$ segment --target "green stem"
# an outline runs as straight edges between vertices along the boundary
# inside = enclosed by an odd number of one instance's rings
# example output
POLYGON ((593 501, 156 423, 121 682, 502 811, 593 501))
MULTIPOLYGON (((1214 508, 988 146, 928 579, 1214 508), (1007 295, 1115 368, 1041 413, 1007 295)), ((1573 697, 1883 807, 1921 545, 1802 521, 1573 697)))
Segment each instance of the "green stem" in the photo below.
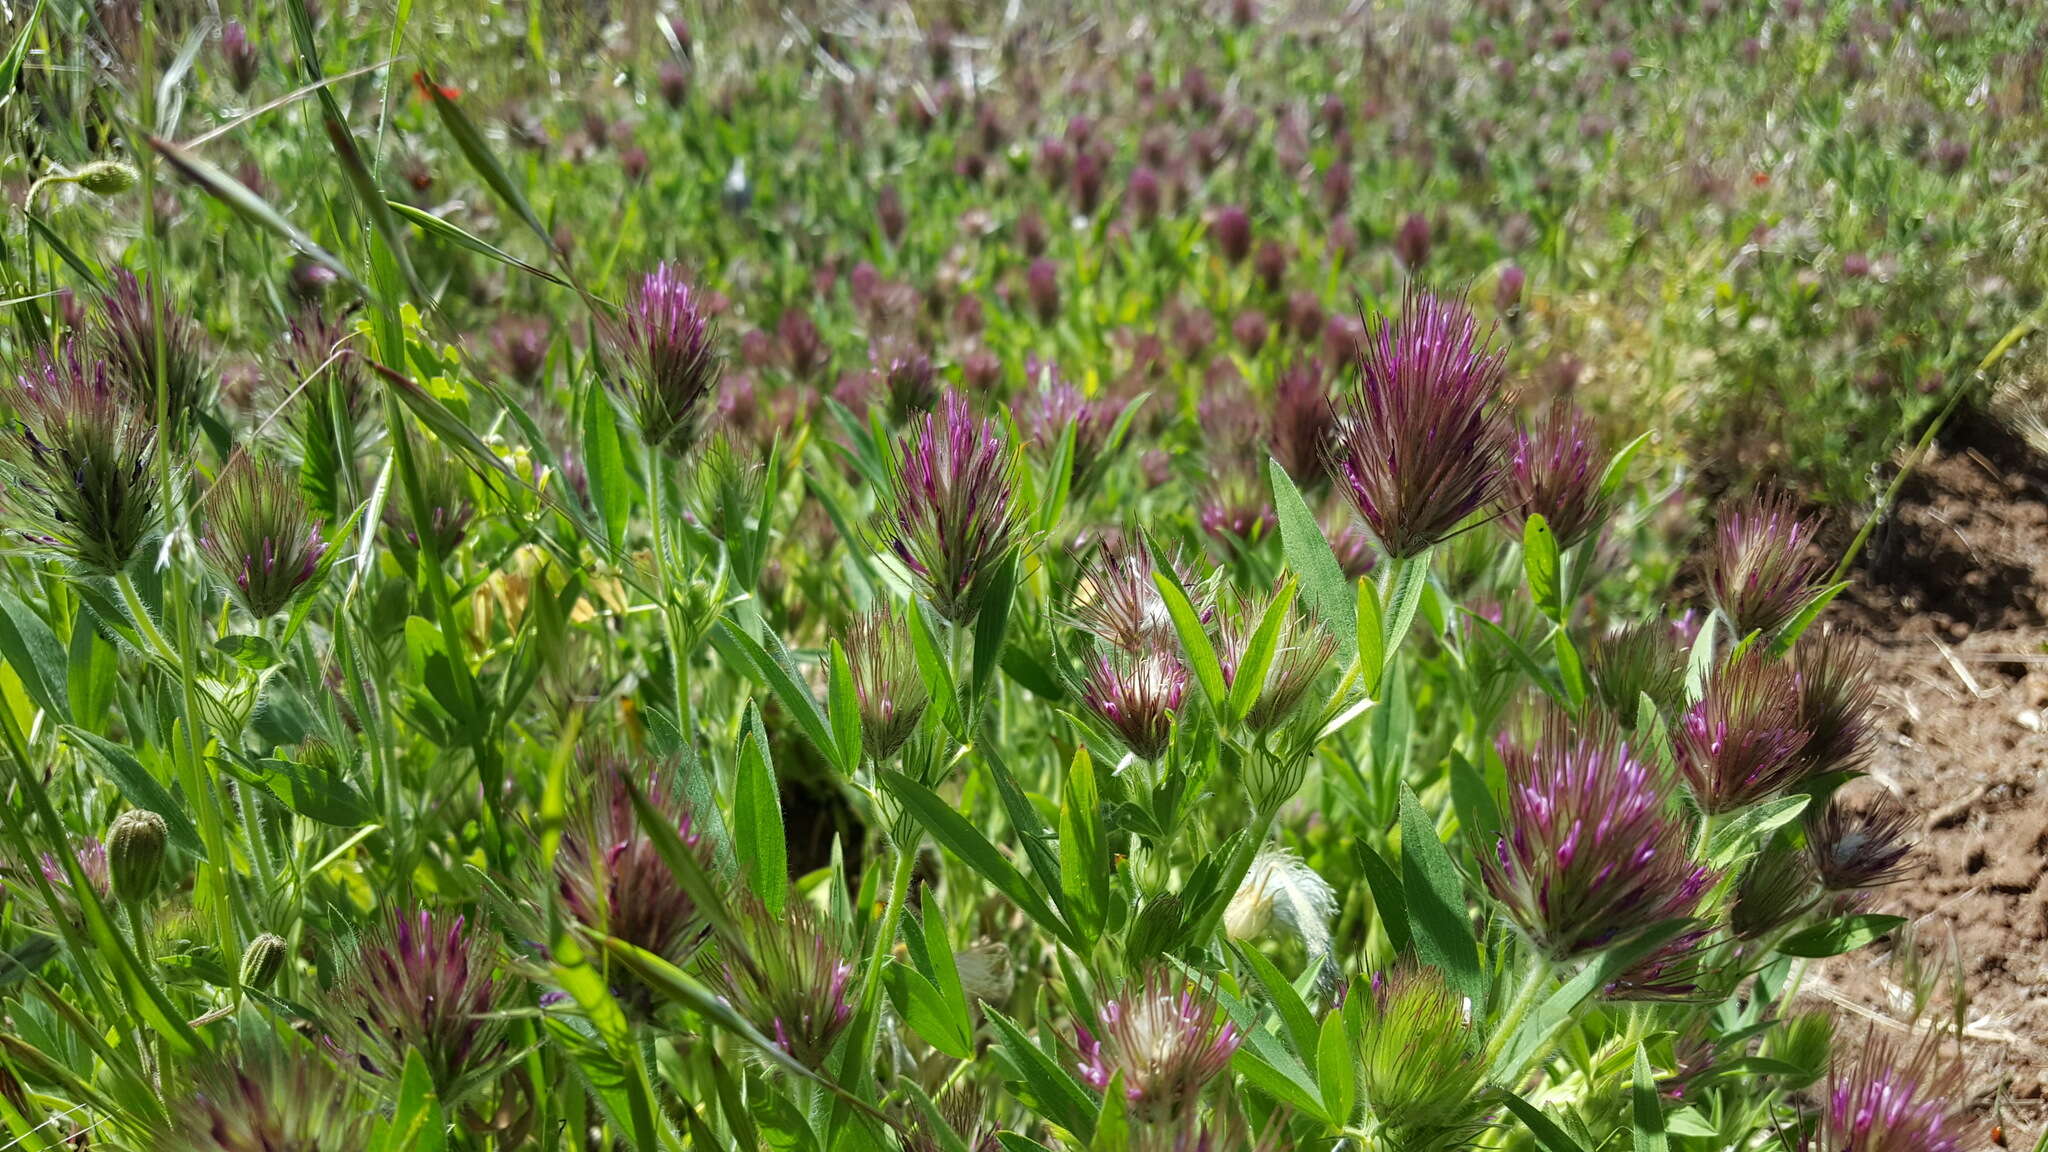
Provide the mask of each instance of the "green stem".
POLYGON ((1486 1063, 1490 1068, 1499 1059, 1550 982, 1553 972, 1553 963, 1547 958, 1540 955, 1533 958, 1521 984, 1495 1028, 1486 1053, 1486 1063))
POLYGON ((660 450, 650 443, 646 451, 646 478, 649 495, 651 526, 651 543, 659 598, 660 620, 664 642, 669 650, 674 695, 672 701, 679 745, 688 745, 693 724, 690 712, 686 675, 687 658, 679 641, 673 613, 674 597, 666 544, 666 474, 660 450))
POLYGON ((141 598, 128 572, 124 569, 116 573, 115 582, 130 615, 134 620, 145 644, 155 656, 175 668, 182 663, 176 650, 171 647, 157 627, 141 598))

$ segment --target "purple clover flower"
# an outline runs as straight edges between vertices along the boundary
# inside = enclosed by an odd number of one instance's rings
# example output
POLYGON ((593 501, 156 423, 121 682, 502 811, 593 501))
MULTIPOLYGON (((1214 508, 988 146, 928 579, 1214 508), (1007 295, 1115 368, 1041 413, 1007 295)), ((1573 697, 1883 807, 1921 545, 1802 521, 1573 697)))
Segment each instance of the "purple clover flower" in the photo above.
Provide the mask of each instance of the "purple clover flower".
POLYGON ((1875 750, 1876 733, 1872 721, 1876 690, 1869 673, 1870 659, 1864 645, 1852 636, 1830 630, 1808 632, 1792 650, 1791 666, 1798 693, 1801 727, 1809 734, 1800 754, 1803 776, 1860 771, 1867 766, 1875 750))
POLYGON ((158 520, 158 486, 151 470, 157 446, 154 424, 119 391, 116 373, 105 360, 83 357, 74 343, 58 351, 45 350, 18 377, 13 403, 17 426, 8 444, 5 500, 30 542, 50 549, 88 570, 106 575, 124 568, 158 520))
POLYGON ((1176 719, 1182 708, 1187 681, 1187 669, 1172 651, 1161 650, 1136 656, 1099 655, 1088 668, 1081 696, 1087 707, 1121 739, 1132 754, 1145 761, 1156 761, 1169 747, 1176 719))
POLYGON ((328 548, 320 523, 309 515, 296 472, 270 461, 259 462, 237 452, 200 505, 202 526, 198 541, 200 553, 237 602, 256 620, 267 620, 287 608, 314 577, 328 548))
POLYGON ((1941 1032, 1929 1031, 1910 1055, 1898 1053, 1893 1039, 1871 1027, 1860 1045, 1838 1045, 1829 1068, 1825 1104, 1819 1119, 1815 1152, 1959 1152, 1963 1145, 1956 1099, 1962 1089, 1961 1062, 1941 1055, 1941 1032))
POLYGON ((1705 577, 1711 599, 1741 637, 1754 632, 1772 633, 1792 618, 1820 589, 1827 561, 1813 546, 1821 525, 1819 519, 1800 516, 1791 498, 1780 493, 1755 495, 1744 504, 1724 510, 1718 522, 1715 546, 1709 555, 1705 577))
POLYGON ((1368 337, 1359 360, 1360 379, 1338 421, 1330 464, 1338 485, 1391 556, 1403 559, 1419 555, 1451 535, 1465 520, 1495 500, 1504 478, 1509 441, 1500 406, 1504 356, 1481 338, 1477 324, 1464 304, 1411 288, 1399 320, 1384 318, 1368 337))
POLYGON ((1775 795, 1804 776, 1804 764, 1799 754, 1808 742, 1808 733, 1801 725, 1798 692, 1790 669, 1753 649, 1722 665, 1708 680, 1702 699, 1688 710, 1679 723, 1674 740, 1677 763, 1701 809, 1711 814, 1730 812, 1775 795))
POLYGON ((505 1022, 497 1016, 506 1003, 505 989, 492 974, 498 946, 493 936, 472 928, 465 917, 421 911, 392 911, 365 935, 355 960, 333 996, 333 1013, 339 1028, 327 1042, 375 1076, 397 1078, 411 1050, 418 1052, 439 1098, 453 1105, 485 1082, 506 1052, 505 1022))
POLYGON ((606 351, 611 358, 612 383, 629 408, 645 444, 679 456, 695 445, 722 370, 703 293, 685 281, 679 270, 664 261, 644 277, 621 316, 604 328, 606 351))
POLYGON ((732 939, 721 940, 702 964, 708 980, 733 1009, 796 1061, 811 1069, 822 1068, 838 1037, 852 1021, 854 1005, 849 993, 854 969, 848 958, 855 954, 855 942, 835 919, 821 915, 802 898, 792 898, 780 914, 771 913, 759 899, 743 893, 736 902, 738 914, 732 939))
POLYGON ((160 388, 167 403, 172 436, 181 445, 208 393, 212 378, 198 323, 172 303, 154 278, 146 284, 124 267, 111 273, 111 286, 102 297, 92 340, 111 368, 111 379, 126 392, 128 403, 153 421, 158 408, 160 388))
POLYGON ((1243 1039, 1210 998, 1180 979, 1156 968, 1103 1003, 1097 1014, 1101 1035, 1077 1024, 1077 1069, 1085 1082, 1102 1091, 1119 1072, 1132 1113, 1149 1123, 1165 1123, 1190 1113, 1202 1089, 1225 1069, 1243 1039))
POLYGON ((910 738, 928 707, 931 698, 917 665, 905 620, 887 603, 857 617, 847 630, 845 648, 862 724, 862 743, 867 756, 877 763, 887 760, 910 738))
POLYGON ((916 576, 939 614, 959 625, 976 616, 997 573, 1024 546, 1025 528, 1013 503, 1012 481, 1017 456, 996 422, 976 419, 958 393, 947 392, 938 411, 923 415, 891 452, 889 490, 884 494, 879 525, 885 544, 916 576))
POLYGON ((1715 876, 1689 859, 1689 829, 1669 811, 1669 794, 1650 768, 1605 725, 1574 726, 1553 716, 1530 745, 1500 742, 1508 783, 1506 833, 1481 864, 1486 884, 1540 950, 1559 961, 1596 951, 1656 923, 1690 916, 1715 876))
POLYGON ((1518 535, 1530 514, 1542 514, 1561 549, 1570 549, 1597 532, 1608 517, 1611 502, 1601 486, 1607 463, 1590 419, 1570 403, 1560 400, 1533 426, 1517 430, 1502 499, 1503 523, 1518 535))
MULTIPOLYGON (((623 758, 603 752, 585 757, 584 768, 596 783, 592 794, 564 831, 555 864, 556 887, 568 918, 593 933, 614 937, 681 967, 692 957, 703 940, 705 927, 700 908, 640 823, 631 799, 632 768, 623 758)), ((666 772, 656 767, 637 785, 650 806, 675 829, 685 848, 700 855, 699 863, 709 870, 711 862, 688 809, 666 772)), ((653 990, 633 979, 619 989, 621 1000, 639 1015, 652 1013, 653 990)))

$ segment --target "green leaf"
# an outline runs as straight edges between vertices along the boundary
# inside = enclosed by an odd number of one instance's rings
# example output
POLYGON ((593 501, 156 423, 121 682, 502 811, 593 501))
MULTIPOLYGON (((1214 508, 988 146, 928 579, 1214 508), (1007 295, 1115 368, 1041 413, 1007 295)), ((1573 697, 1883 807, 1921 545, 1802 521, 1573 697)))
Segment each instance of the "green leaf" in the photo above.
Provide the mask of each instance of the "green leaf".
POLYGON ((1512 1091, 1504 1088, 1499 1090, 1499 1097, 1504 1105, 1527 1126, 1543 1152, 1586 1152, 1583 1148, 1575 1141, 1545 1113, 1512 1091))
POLYGON ((424 88, 437 114, 469 165, 492 191, 505 203, 534 234, 548 251, 554 252, 552 235, 519 188, 489 149, 481 135, 455 100, 449 97, 431 75, 425 75, 424 88))
POLYGON ((624 444, 618 426, 616 411, 602 385, 592 385, 585 397, 581 433, 584 463, 588 481, 591 502, 605 531, 607 545, 615 555, 622 549, 632 501, 632 483, 627 473, 624 444))
POLYGON ((1575 1015, 1584 1001, 1627 969, 1693 923, 1684 919, 1674 919, 1651 926, 1631 939, 1606 949, 1526 1016, 1514 1035, 1507 1041, 1492 1071, 1497 1081, 1512 1079, 1550 1040, 1553 1033, 1575 1015))
POLYGON ((1463 891, 1463 878, 1438 835, 1433 819, 1422 809, 1413 791, 1402 783, 1399 819, 1402 835, 1402 886, 1412 934, 1419 957, 1427 964, 1443 969, 1453 986, 1470 999, 1476 1014, 1483 1014, 1486 997, 1486 982, 1463 891))
POLYGON ((1111 866, 1101 802, 1090 754, 1085 745, 1077 748, 1067 773, 1060 818, 1059 843, 1062 887, 1077 930, 1092 941, 1102 929, 1110 895, 1111 866))
POLYGON ((1033 920, 1075 951, 1086 952, 1086 947, 1010 860, 995 848, 979 830, 925 786, 897 771, 882 772, 881 783, 915 816, 936 841, 998 889, 1033 920))
POLYGON ((389 1129, 384 1134, 383 1147, 391 1152, 417 1149, 421 1152, 436 1152, 446 1146, 447 1125, 422 1055, 416 1048, 408 1050, 389 1129))
POLYGON ((1779 944, 1777 950, 1784 955, 1813 959, 1835 956, 1866 946, 1895 932, 1906 923, 1905 917, 1877 914, 1851 914, 1821 922, 1796 933, 1779 944))
POLYGON ((1848 581, 1840 581, 1822 589, 1806 602, 1801 608, 1780 630, 1770 645, 1769 651, 1774 655, 1782 655, 1789 651, 1800 637, 1819 617, 1837 596, 1850 585, 1848 581))
POLYGON ((1029 1040, 1014 1022, 997 1010, 989 1008, 986 1016, 997 1031, 997 1048, 1021 1078, 1019 1098, 1048 1120, 1066 1129, 1085 1141, 1093 1139, 1098 1105, 1082 1085, 1057 1062, 1029 1040))
POLYGON ((968 698, 977 709, 985 696, 1003 654, 1015 590, 1019 559, 1013 554, 997 571, 989 586, 987 595, 976 618, 972 667, 968 698))
POLYGON ((899 962, 890 962, 883 971, 884 985, 900 1018, 934 1048, 958 1060, 972 1059, 973 1040, 964 1018, 955 1013, 937 988, 913 968, 899 962))
POLYGON ((1771 833, 1799 816, 1812 798, 1808 794, 1800 793, 1783 796, 1750 806, 1725 823, 1714 829, 1707 862, 1713 869, 1726 869, 1748 855, 1754 847, 1771 833))
POLYGON ((67 737, 90 754, 131 806, 155 812, 165 820, 171 842, 194 857, 205 860, 206 854, 199 837, 181 802, 156 779, 125 747, 77 727, 66 725, 63 730, 67 737))
POLYGON ((1598 490, 1603 498, 1612 497, 1626 480, 1626 475, 1629 464, 1651 437, 1651 433, 1646 431, 1640 434, 1619 450, 1611 459, 1603 472, 1598 490))
POLYGON ((1499 838, 1503 823, 1495 795, 1478 768, 1463 755, 1454 751, 1450 758, 1448 777, 1454 807, 1467 840, 1476 852, 1489 851, 1499 838))
POLYGON ((1232 949, 1250 970, 1278 1015, 1292 1048, 1305 1059, 1307 1054, 1316 1051, 1318 1044, 1318 1029, 1312 1013, 1297 990, 1254 945, 1232 943, 1232 949))
MULTIPOLYGON (((71 722, 66 653, 50 626, 10 590, 0 589, 0 654, 20 679, 30 699, 61 724, 71 722)), ((90 631, 90 625, 80 620, 73 628, 90 631)))
POLYGON ((1631 1111, 1635 1152, 1669 1152, 1662 1108, 1645 1046, 1638 1043, 1634 1057, 1631 1111))
POLYGON ((966 738, 964 718, 961 714, 956 687, 945 649, 941 646, 922 602, 914 601, 910 604, 906 622, 912 642, 913 653, 931 699, 931 708, 945 727, 961 738, 966 738))
POLYGON ((1286 563, 1299 582, 1305 605, 1339 641, 1337 659, 1340 665, 1348 664, 1358 652, 1359 625, 1353 596, 1341 567, 1319 523, 1284 467, 1276 460, 1269 458, 1268 470, 1286 563))
POLYGON ((785 831, 774 770, 771 765, 757 707, 750 701, 739 749, 737 786, 734 804, 734 831, 735 847, 751 888, 773 916, 782 913, 789 885, 785 831))
POLYGON ((1385 624, 1377 587, 1371 579, 1360 579, 1358 585, 1355 608, 1356 620, 1355 639, 1356 653, 1367 695, 1376 699, 1387 664, 1385 624))
POLYGON ((1389 587, 1386 591, 1389 612, 1385 646, 1386 657, 1390 662, 1410 630, 1429 577, 1431 553, 1426 551, 1414 557, 1389 560, 1389 587))
POLYGON ((264 759, 256 762, 249 775, 292 811, 311 820, 337 827, 354 828, 372 822, 375 811, 338 764, 332 769, 317 763, 304 763, 283 759, 264 759))
POLYGON ((388 207, 424 232, 440 240, 465 249, 560 286, 569 286, 567 281, 552 272, 522 260, 479 238, 450 222, 401 201, 387 201, 388 207))
POLYGON ((1407 953, 1413 946, 1407 903, 1400 878, 1382 855, 1362 838, 1355 842, 1357 858, 1373 898, 1375 909, 1392 948, 1398 954, 1407 953))
POLYGON ((842 765, 859 766, 863 755, 863 730, 858 693, 844 648, 834 637, 828 643, 827 714, 835 743, 839 749, 838 762, 842 765))
POLYGON ((1297 586, 1291 580, 1271 601, 1240 656, 1228 696, 1228 716, 1232 723, 1241 723, 1264 690, 1271 667, 1277 653, 1279 638, 1293 604, 1297 586))
POLYGON ((1089 1146, 1090 1152, 1130 1152, 1130 1118, 1128 1114, 1129 1098, 1125 1088, 1123 1071, 1120 1069, 1113 1073, 1103 1092, 1101 1106, 1097 1117, 1095 1134, 1089 1146))
POLYGON ((1559 627, 1552 632, 1552 647, 1559 673, 1559 680, 1572 708, 1576 711, 1583 708, 1588 696, 1588 684, 1582 661, 1567 629, 1559 627))
POLYGON ((279 237, 308 257, 333 271, 347 283, 368 296, 370 291, 346 264, 316 243, 255 192, 225 172, 174 143, 149 135, 146 140, 174 170, 253 224, 279 237))
POLYGON ((1323 1019, 1317 1049, 1317 1073, 1319 1086, 1329 1117, 1341 1124, 1348 1122, 1355 1108, 1358 1084, 1358 1067, 1353 1055, 1346 1028, 1344 1014, 1340 1012, 1329 1012, 1323 1019))
POLYGON ((1219 716, 1225 713, 1228 697, 1223 672, 1213 644, 1196 611, 1167 565, 1161 565, 1153 572, 1153 580, 1163 599, 1194 676, 1203 696, 1219 716))
POLYGON ((729 664, 745 672, 771 692, 817 751, 829 762, 850 773, 852 769, 841 764, 838 745, 827 725, 825 716, 809 689, 787 668, 771 657, 763 645, 729 619, 722 619, 710 633, 709 640, 729 664))
POLYGON ((35 7, 27 14, 6 54, 0 57, 0 107, 4 107, 13 94, 26 58, 33 31, 44 9, 46 0, 37 0, 35 7))
POLYGON ((1547 618, 1561 625, 1564 619, 1561 577, 1561 560, 1556 537, 1541 514, 1531 513, 1525 524, 1522 539, 1525 576, 1534 602, 1547 618))

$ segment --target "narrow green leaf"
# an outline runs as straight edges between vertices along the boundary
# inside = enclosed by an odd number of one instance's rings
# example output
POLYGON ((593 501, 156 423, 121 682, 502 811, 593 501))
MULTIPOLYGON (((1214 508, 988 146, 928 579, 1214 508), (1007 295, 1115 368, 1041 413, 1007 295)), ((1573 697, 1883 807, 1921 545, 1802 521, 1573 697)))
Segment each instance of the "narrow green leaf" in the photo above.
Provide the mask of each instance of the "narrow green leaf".
POLYGON ((979 830, 924 785, 898 772, 888 771, 881 774, 882 784, 915 816, 936 841, 1015 903, 1027 916, 1079 953, 1087 950, 1037 890, 1005 855, 998 851, 979 830))
POLYGON ((1084 1141, 1093 1140, 1098 1105, 1083 1086, 1058 1063, 1030 1041, 1016 1024, 1000 1012, 990 1007, 986 1013, 997 1034, 997 1049, 1015 1069, 1021 1078, 1020 1098, 1047 1119, 1073 1133, 1084 1141))
POLYGON ((1453 986, 1470 999, 1476 1015, 1484 1012, 1487 986, 1463 890, 1463 878, 1438 835, 1433 818, 1422 808, 1412 790, 1403 782, 1400 800, 1400 824, 1402 835, 1402 889, 1406 902, 1410 927, 1419 956, 1427 964, 1443 969, 1453 986))
POLYGON ((1167 567, 1162 566, 1153 572, 1154 582, 1163 599, 1194 676, 1204 698, 1220 716, 1227 707, 1228 694, 1221 666, 1212 642, 1191 602, 1167 567))
POLYGON ((1291 611, 1298 586, 1291 579, 1267 607, 1238 661, 1228 698, 1228 716, 1232 723, 1241 723, 1264 690, 1270 670, 1277 653, 1279 638, 1291 611))
POLYGON ((1575 1141, 1545 1113, 1512 1091, 1502 1087, 1498 1092, 1502 1103, 1527 1126, 1543 1152, 1586 1152, 1580 1145, 1575 1141))
POLYGON ((1341 567, 1316 518, 1285 469, 1277 460, 1269 458, 1268 471, 1287 565, 1299 581, 1305 605, 1339 641, 1338 664, 1347 665, 1358 652, 1359 625, 1353 595, 1341 567))
POLYGON ((863 735, 858 692, 852 674, 848 657, 837 638, 828 641, 827 714, 834 741, 839 750, 838 761, 842 766, 859 766, 863 755, 863 735))
POLYGON ((1625 482, 1629 464, 1651 437, 1651 433, 1646 431, 1640 434, 1619 450, 1610 460, 1603 472, 1599 486, 1599 492, 1604 497, 1612 497, 1625 482))
POLYGON ((1645 956, 1692 924, 1690 920, 1678 919, 1656 924, 1627 940, 1604 951, 1526 1016, 1514 1036, 1509 1039, 1492 1071, 1497 1081, 1510 1080, 1550 1042, 1553 1033, 1576 1014, 1585 1000, 1645 956))
POLYGON ((1562 625, 1564 618, 1561 579, 1561 561, 1556 537, 1541 514, 1531 513, 1525 523, 1522 539, 1525 576, 1534 602, 1547 618, 1562 625))
POLYGON ((900 1018, 933 1047, 958 1060, 971 1059, 973 1052, 972 1036, 962 1017, 954 1013, 937 988, 913 968, 900 962, 890 962, 883 971, 884 986, 900 1018))
POLYGON ((1117 1069, 1103 1091, 1101 1106, 1097 1116, 1095 1134, 1089 1146, 1090 1152, 1129 1152, 1131 1138, 1128 1094, 1125 1087, 1123 1070, 1117 1069))
POLYGON ((1784 955, 1814 959, 1839 955, 1871 944, 1895 932, 1906 923, 1905 917, 1877 914, 1851 914, 1821 922, 1799 932, 1780 943, 1777 950, 1784 955))
POLYGON ((47 0, 37 0, 35 7, 28 12, 4 57, 0 57, 0 107, 4 107, 12 95, 18 81, 35 27, 44 9, 47 0))
POLYGON ((1320 1031, 1317 1052, 1317 1070, 1318 1084, 1329 1116, 1340 1124, 1348 1122, 1355 1108, 1358 1084, 1358 1068, 1349 1042, 1343 1012, 1331 1012, 1324 1017, 1320 1031))
MULTIPOLYGON (((50 625, 10 590, 0 589, 0 655, 15 672, 32 701, 58 722, 71 722, 67 656, 50 625)), ((90 627, 82 623, 75 626, 90 632, 90 627)))
POLYGON ((827 726, 826 717, 807 687, 793 676, 763 648, 762 644, 728 619, 723 619, 710 633, 709 640, 730 665, 746 673, 773 694, 816 750, 829 762, 840 766, 838 745, 827 726))
POLYGON ((1091 758, 1085 745, 1077 749, 1068 769, 1060 817, 1060 860, 1062 885, 1078 931, 1091 940, 1101 931, 1109 900, 1110 862, 1101 803, 1091 758))
POLYGON ((343 261, 319 245, 260 196, 232 176, 174 143, 150 135, 146 140, 174 170, 250 222, 284 240, 309 258, 329 268, 350 285, 368 295, 370 290, 343 261))
POLYGON ((1371 845, 1359 838, 1356 843, 1356 855, 1374 901, 1375 909, 1393 950, 1398 954, 1408 953, 1413 946, 1407 902, 1401 881, 1389 862, 1371 845))
POLYGON ((448 221, 401 201, 387 201, 390 209, 429 235, 560 286, 569 286, 567 281, 552 272, 517 258, 448 221))
POLYGON ((1388 626, 1385 643, 1386 658, 1391 661, 1410 630, 1429 577, 1431 553, 1426 551, 1414 557, 1389 561, 1391 587, 1387 590, 1388 626))
POLYGON ((437 114, 469 165, 485 183, 519 218, 534 234, 548 251, 554 252, 552 235, 512 178, 489 149, 481 135, 456 101, 429 75, 423 77, 425 90, 437 114))
POLYGON ((736 850, 749 884, 771 914, 781 914, 789 885, 785 832, 774 771, 769 761, 765 740, 754 738, 760 724, 758 708, 750 702, 738 758, 737 792, 734 804, 734 837, 736 850))
POLYGON ((1631 1112, 1635 1152, 1669 1152, 1663 1110, 1645 1046, 1639 1043, 1634 1056, 1631 1112))
POLYGON ((1707 860, 1709 866, 1716 869, 1726 869, 1745 857, 1772 832, 1798 817, 1811 800, 1810 794, 1798 793, 1775 798, 1746 808, 1731 819, 1714 829, 1707 860))
POLYGON ((1770 652, 1774 655, 1782 655, 1790 650, 1796 642, 1819 617, 1837 596, 1850 585, 1848 581, 1839 581, 1822 589, 1806 602, 1795 616, 1782 627, 1770 645, 1770 652))
POLYGON ((1250 970, 1280 1019, 1291 1046, 1305 1060, 1308 1054, 1316 1051, 1318 1043, 1318 1027, 1311 1011, 1299 992, 1254 945, 1232 943, 1232 949, 1250 970))
POLYGON ((417 1049, 410 1049, 407 1054, 389 1129, 385 1134, 384 1146, 392 1151, 417 1149, 421 1152, 436 1152, 446 1146, 447 1125, 423 1058, 417 1049))
POLYGON ((633 497, 632 484, 627 471, 624 444, 618 427, 616 411, 601 384, 593 384, 585 395, 581 434, 584 464, 591 500, 605 533, 605 543, 614 555, 622 550, 633 497))
POLYGON ((1367 695, 1376 699, 1387 665, 1385 624, 1377 587, 1371 579, 1359 579, 1355 607, 1356 618, 1355 649, 1367 695))
POLYGON ((131 805, 152 811, 163 817, 172 843, 195 858, 206 859, 206 853, 182 802, 167 789, 123 746, 74 726, 64 726, 66 736, 90 755, 131 805))
POLYGON ((997 571, 976 619, 972 668, 968 698, 977 709, 985 697, 1004 650, 1015 591, 1019 560, 1014 554, 997 571))

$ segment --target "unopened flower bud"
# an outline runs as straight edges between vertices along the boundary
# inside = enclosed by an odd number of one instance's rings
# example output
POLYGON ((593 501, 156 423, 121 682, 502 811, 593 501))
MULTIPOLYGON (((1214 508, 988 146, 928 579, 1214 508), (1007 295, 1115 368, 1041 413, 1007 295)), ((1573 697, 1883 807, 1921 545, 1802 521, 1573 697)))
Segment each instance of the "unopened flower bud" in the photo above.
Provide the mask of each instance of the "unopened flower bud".
POLYGON ((142 809, 131 809, 115 819, 109 831, 107 844, 109 872, 113 894, 121 901, 131 903, 147 900, 154 892, 162 875, 168 840, 166 823, 158 813, 142 809))
POLYGON ((266 932, 253 939, 244 951, 239 968, 239 981, 243 987, 260 990, 265 989, 275 982, 289 955, 289 945, 281 936, 266 932))

